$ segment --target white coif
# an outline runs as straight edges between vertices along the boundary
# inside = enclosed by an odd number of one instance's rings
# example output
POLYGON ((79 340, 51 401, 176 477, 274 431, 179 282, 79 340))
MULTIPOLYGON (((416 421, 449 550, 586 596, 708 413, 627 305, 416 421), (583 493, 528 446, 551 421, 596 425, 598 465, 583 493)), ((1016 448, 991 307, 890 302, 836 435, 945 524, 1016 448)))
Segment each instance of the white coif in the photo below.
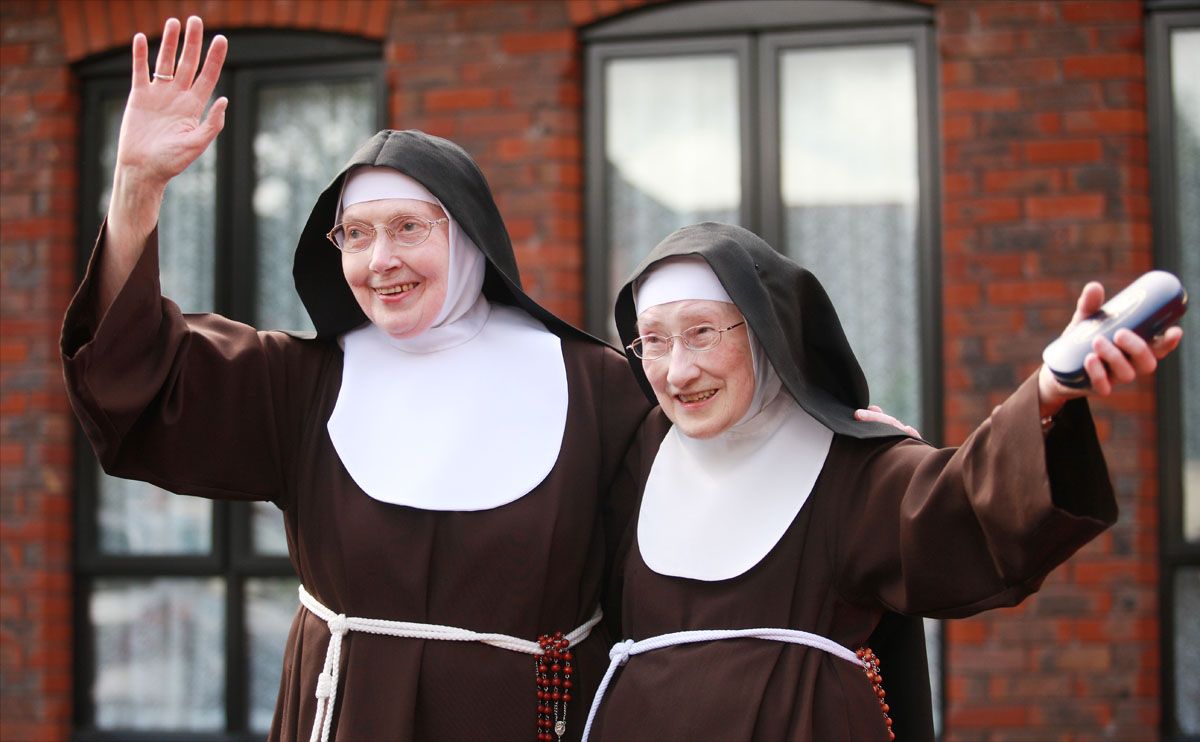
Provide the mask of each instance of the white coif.
POLYGON ((832 442, 833 433, 806 413, 786 392, 780 392, 757 416, 712 439, 692 439, 672 428, 664 438, 648 476, 637 525, 637 540, 642 559, 651 570, 662 575, 710 581, 734 578, 755 566, 774 548, 805 503, 819 475, 832 442))
POLYGON ((376 500, 428 510, 453 511, 489 510, 516 500, 534 489, 549 473, 558 459, 567 417, 568 389, 560 339, 523 311, 494 303, 480 332, 466 342, 433 352, 411 353, 394 346, 388 335, 371 323, 344 336, 346 362, 339 396, 327 426, 333 445, 349 474, 364 492, 376 500))

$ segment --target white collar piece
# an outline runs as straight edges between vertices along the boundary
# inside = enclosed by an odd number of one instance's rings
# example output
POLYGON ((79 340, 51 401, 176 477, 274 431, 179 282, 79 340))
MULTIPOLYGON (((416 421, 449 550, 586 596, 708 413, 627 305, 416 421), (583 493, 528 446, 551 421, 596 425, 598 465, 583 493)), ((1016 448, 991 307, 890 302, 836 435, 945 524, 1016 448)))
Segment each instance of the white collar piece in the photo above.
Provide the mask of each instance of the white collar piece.
POLYGON ((662 442, 650 472, 641 503, 637 532, 639 549, 644 562, 657 574, 708 581, 732 579, 755 567, 775 547, 804 505, 821 471, 832 443, 833 433, 798 406, 787 392, 781 392, 757 416, 710 440, 687 438, 673 426, 662 442))
POLYGON ((485 316, 476 335, 448 347, 411 353, 372 323, 343 336, 345 356, 341 388, 327 427, 332 443, 347 472, 368 496, 383 502, 436 511, 476 511, 496 508, 519 499, 540 484, 557 462, 566 423, 569 390, 560 339, 527 313, 508 306, 484 303, 485 316))

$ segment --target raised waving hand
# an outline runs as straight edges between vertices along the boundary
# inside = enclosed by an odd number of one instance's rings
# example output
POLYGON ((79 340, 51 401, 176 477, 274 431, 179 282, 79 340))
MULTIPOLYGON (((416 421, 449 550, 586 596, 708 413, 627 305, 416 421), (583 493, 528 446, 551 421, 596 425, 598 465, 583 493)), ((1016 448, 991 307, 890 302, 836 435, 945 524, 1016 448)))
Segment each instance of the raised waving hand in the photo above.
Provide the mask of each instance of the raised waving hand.
POLYGON ((181 52, 176 60, 179 49, 180 22, 173 18, 166 20, 157 60, 152 71, 148 66, 148 41, 142 33, 135 34, 132 46, 133 59, 131 89, 122 120, 116 166, 162 187, 198 158, 223 128, 227 99, 223 97, 214 102, 206 117, 204 111, 217 83, 227 50, 227 39, 218 35, 212 41, 202 69, 199 64, 202 50, 203 24, 200 18, 193 16, 188 19, 181 52))
POLYGON ((107 220, 106 249, 101 262, 100 302, 107 307, 134 266, 151 231, 157 223, 163 194, 169 181, 183 171, 202 154, 222 129, 228 100, 222 96, 204 113, 219 78, 227 50, 227 40, 221 35, 214 37, 201 67, 203 24, 199 17, 188 17, 180 50, 180 22, 173 18, 166 20, 159 52, 153 71, 148 67, 148 41, 141 32, 133 38, 131 89, 121 123, 112 193, 107 220))

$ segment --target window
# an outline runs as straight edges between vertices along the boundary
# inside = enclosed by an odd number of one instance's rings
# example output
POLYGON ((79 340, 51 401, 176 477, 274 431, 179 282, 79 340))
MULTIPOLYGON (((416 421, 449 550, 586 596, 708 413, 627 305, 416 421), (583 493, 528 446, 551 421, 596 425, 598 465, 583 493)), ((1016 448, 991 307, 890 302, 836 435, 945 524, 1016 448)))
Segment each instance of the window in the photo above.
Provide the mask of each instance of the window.
MULTIPOLYGON (((146 484, 103 475, 86 442, 80 436, 76 601, 76 729, 80 739, 157 738, 258 739, 269 730, 282 666, 283 646, 298 601, 279 512, 269 504, 223 503, 173 495, 146 484)), ((354 150, 383 124, 383 84, 378 43, 313 33, 234 33, 217 95, 230 97, 226 126, 212 147, 167 189, 160 220, 162 290, 186 311, 215 311, 262 328, 312 329, 291 283, 292 251, 315 198, 354 150)), ((85 260, 107 207, 120 120, 128 90, 129 53, 125 50, 79 66, 83 96, 80 254, 85 260)))
MULTIPOLYGON (((811 4, 741 0, 671 4, 627 14, 586 29, 586 182, 588 323, 593 332, 615 336, 611 316, 616 292, 650 249, 675 228, 704 219, 743 225, 814 272, 830 294, 871 387, 873 401, 936 440, 940 434, 940 338, 936 215, 934 66, 931 8, 915 3, 849 0, 811 4)), ((940 676, 938 625, 930 623, 931 672, 940 676)), ((940 718, 940 678, 934 677, 935 718, 940 718)))
MULTIPOLYGON (((1169 739, 1200 737, 1200 676, 1195 669, 1200 662, 1200 560, 1200 343, 1200 314, 1193 308, 1182 321, 1187 340, 1158 374, 1158 393, 1161 505, 1160 527, 1163 682, 1163 735, 1169 739)), ((1193 294, 1200 288, 1200 164, 1200 81, 1193 72, 1200 67, 1200 2, 1148 2, 1151 13, 1147 27, 1151 149, 1156 264, 1177 274, 1193 294)))

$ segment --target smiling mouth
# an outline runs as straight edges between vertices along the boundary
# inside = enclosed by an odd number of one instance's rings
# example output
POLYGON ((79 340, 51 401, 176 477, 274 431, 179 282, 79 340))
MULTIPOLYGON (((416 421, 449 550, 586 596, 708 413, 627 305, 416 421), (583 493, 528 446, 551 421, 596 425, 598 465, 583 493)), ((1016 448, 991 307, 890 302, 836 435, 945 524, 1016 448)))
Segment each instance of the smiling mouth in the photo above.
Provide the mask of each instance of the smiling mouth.
POLYGON ((406 293, 416 288, 420 282, 411 282, 394 286, 379 288, 375 289, 377 295, 384 296, 388 296, 406 293))
POLYGON ((711 398, 717 393, 717 390, 713 389, 709 390, 703 391, 697 393, 676 395, 679 400, 686 404, 701 402, 711 398))

